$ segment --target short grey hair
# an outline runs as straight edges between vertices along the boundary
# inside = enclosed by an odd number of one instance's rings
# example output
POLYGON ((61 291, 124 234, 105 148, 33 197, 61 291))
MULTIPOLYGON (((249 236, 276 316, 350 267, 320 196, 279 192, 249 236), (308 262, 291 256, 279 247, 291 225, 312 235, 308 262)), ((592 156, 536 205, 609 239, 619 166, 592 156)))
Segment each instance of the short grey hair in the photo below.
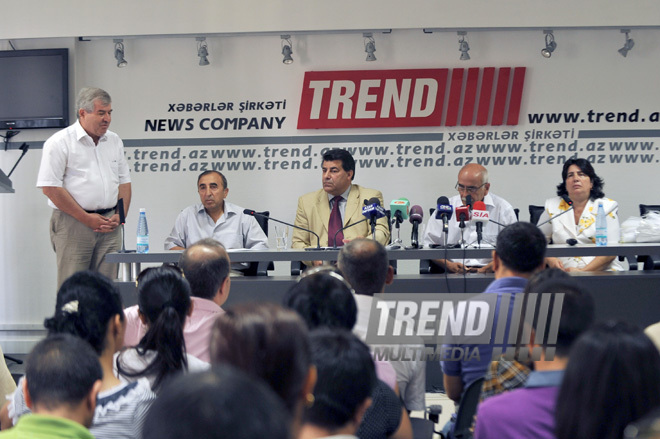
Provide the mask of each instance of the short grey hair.
POLYGON ((98 99, 102 102, 100 103, 105 106, 111 104, 111 98, 109 94, 105 91, 99 88, 91 87, 86 87, 81 89, 79 93, 77 98, 76 113, 79 117, 79 110, 82 109, 87 112, 94 112, 94 101, 98 99))
POLYGON ((486 168, 484 168, 481 173, 482 183, 483 184, 489 183, 489 177, 488 172, 486 168))

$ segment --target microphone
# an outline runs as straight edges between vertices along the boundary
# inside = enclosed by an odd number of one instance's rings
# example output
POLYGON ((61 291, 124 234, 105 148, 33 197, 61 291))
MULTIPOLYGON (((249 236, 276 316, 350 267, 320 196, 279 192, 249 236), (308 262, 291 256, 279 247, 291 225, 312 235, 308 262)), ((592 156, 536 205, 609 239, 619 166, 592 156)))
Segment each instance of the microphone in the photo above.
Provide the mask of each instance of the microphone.
POLYGON ((469 193, 466 197, 466 204, 469 208, 470 212, 471 211, 475 208, 473 206, 474 202, 472 197, 469 193))
POLYGON ((333 245, 332 249, 337 249, 337 237, 339 233, 346 229, 356 225, 364 222, 368 220, 365 218, 361 220, 351 224, 344 226, 338 230, 337 231, 333 237, 333 241, 334 245, 333 245))
POLYGON ((123 198, 120 198, 117 203, 117 212, 119 216, 119 222, 121 227, 122 233, 122 247, 119 253, 127 253, 125 246, 125 211, 124 207, 123 198))
POLYGON ((423 209, 419 205, 415 205, 411 207, 409 220, 412 225, 411 242, 411 248, 419 248, 419 225, 423 220, 423 209))
POLYGON ((485 203, 482 201, 478 201, 474 203, 474 207, 472 213, 472 222, 476 223, 477 238, 478 246, 482 242, 483 230, 484 224, 487 224, 489 220, 489 212, 487 211, 485 203))
POLYGON ((262 218, 289 226, 298 229, 305 231, 314 235, 317 239, 317 248, 305 248, 305 250, 316 250, 321 249, 320 244, 320 239, 319 235, 311 230, 288 223, 274 218, 267 215, 264 215, 253 210, 248 209, 244 209, 243 212, 244 214, 252 216, 258 216, 262 218))
POLYGON ((364 200, 365 205, 362 210, 362 215, 369 219, 371 227, 371 232, 375 240, 375 231, 376 223, 378 219, 386 216, 386 212, 380 204, 380 199, 373 197, 368 200, 364 200))
POLYGON ((573 203, 569 196, 566 194, 562 195, 561 196, 562 200, 567 204, 570 206, 567 210, 556 215, 541 223, 542 224, 537 224, 537 227, 540 227, 548 223, 562 215, 563 215, 568 212, 573 210, 573 203))
POLYGON ((362 215, 369 219, 373 224, 377 219, 387 216, 386 211, 382 207, 380 203, 379 199, 375 197, 365 201, 365 205, 362 210, 362 215))
POLYGON ((123 197, 118 200, 117 207, 119 218, 119 223, 122 225, 126 224, 125 223, 125 213, 123 201, 123 197))
POLYGON ((396 228, 400 227, 400 225, 404 220, 409 218, 409 213, 410 203, 408 199, 404 198, 393 200, 390 204, 390 209, 392 217, 396 222, 396 228))
POLYGON ((471 216, 470 215, 470 210, 468 206, 460 206, 455 209, 456 213, 456 218, 458 219, 460 228, 465 228, 465 222, 470 220, 471 216))
POLYGON ((449 200, 446 196, 442 196, 437 199, 437 206, 435 214, 435 218, 443 220, 443 231, 448 235, 448 222, 451 218, 453 213, 453 207, 449 204, 449 200))

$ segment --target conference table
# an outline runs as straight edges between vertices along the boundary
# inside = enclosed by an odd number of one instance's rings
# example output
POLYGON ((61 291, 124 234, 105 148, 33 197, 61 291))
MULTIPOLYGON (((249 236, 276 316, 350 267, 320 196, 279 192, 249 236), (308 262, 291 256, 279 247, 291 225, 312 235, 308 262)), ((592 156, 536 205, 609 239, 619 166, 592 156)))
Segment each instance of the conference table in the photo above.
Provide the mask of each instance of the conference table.
MULTIPOLYGON (((660 321, 660 271, 645 270, 641 271, 573 273, 573 277, 592 291, 597 302, 597 317, 602 318, 622 318, 636 323, 641 326, 660 321)), ((494 274, 422 274, 418 273, 396 274, 393 284, 386 286, 385 293, 465 293, 472 294, 482 292, 494 278, 494 274)), ((227 304, 249 301, 263 301, 280 302, 285 292, 297 281, 298 277, 289 275, 248 276, 232 278, 231 292, 227 304)), ((178 263, 181 251, 162 252, 141 254, 135 253, 111 253, 106 256, 106 262, 122 264, 122 280, 118 282, 126 305, 136 303, 135 277, 144 264, 178 263)), ((600 247, 584 245, 549 245, 546 256, 601 256, 614 255, 636 260, 637 256, 660 255, 660 243, 632 243, 600 247)), ((286 262, 306 260, 337 261, 339 249, 319 250, 290 250, 229 250, 231 262, 286 262)), ((441 259, 486 258, 491 256, 492 248, 449 249, 437 248, 387 250, 390 261, 441 259)))
MULTIPOLYGON (((592 292, 596 305, 596 316, 597 320, 622 319, 634 323, 641 327, 660 321, 660 270, 640 270, 640 271, 572 273, 573 278, 592 292)), ((385 293, 459 293, 474 294, 482 292, 494 278, 494 274, 422 274, 417 272, 395 275, 393 283, 385 288, 385 293)), ((230 295, 225 307, 237 303, 249 301, 267 301, 280 303, 287 290, 298 281, 298 276, 286 275, 232 277, 230 295)), ((182 251, 168 251, 155 253, 111 253, 106 256, 106 262, 121 264, 123 279, 117 281, 126 307, 137 302, 135 278, 143 264, 177 263, 182 251)), ((621 256, 633 261, 639 256, 660 255, 660 243, 634 243, 601 247, 582 245, 549 245, 546 256, 621 256)), ((337 261, 339 249, 322 250, 229 250, 231 262, 286 262, 306 260, 337 261)), ((467 249, 424 248, 388 250, 389 261, 411 261, 436 259, 489 258, 493 248, 467 249)), ((436 391, 442 388, 442 374, 437 362, 427 362, 427 391, 436 391)))

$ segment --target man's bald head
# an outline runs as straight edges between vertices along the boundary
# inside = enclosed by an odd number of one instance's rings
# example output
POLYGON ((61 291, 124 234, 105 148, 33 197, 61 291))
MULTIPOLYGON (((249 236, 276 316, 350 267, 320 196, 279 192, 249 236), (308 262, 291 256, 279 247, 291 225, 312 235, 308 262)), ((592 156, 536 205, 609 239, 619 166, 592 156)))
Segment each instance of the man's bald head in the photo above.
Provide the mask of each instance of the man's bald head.
POLYGON ((385 285, 388 274, 389 264, 386 249, 377 241, 362 238, 353 240, 342 247, 338 257, 338 266, 344 276, 358 294, 360 294, 372 296, 381 292, 385 285))
POLYGON ((471 196, 474 202, 483 200, 488 193, 490 186, 488 178, 488 172, 484 166, 474 163, 470 163, 461 168, 458 174, 457 189, 464 204, 466 204, 466 198, 468 194, 471 196))
POLYGON ((208 238, 199 241, 186 249, 182 254, 179 263, 179 265, 183 272, 191 287, 191 291, 193 296, 211 300, 214 298, 225 280, 229 276, 230 266, 230 262, 228 254, 222 245, 218 241, 208 238))
POLYGON ((487 169, 483 166, 479 164, 475 163, 471 163, 462 167, 458 174, 460 178, 461 174, 475 178, 480 178, 481 184, 488 183, 488 173, 487 169))

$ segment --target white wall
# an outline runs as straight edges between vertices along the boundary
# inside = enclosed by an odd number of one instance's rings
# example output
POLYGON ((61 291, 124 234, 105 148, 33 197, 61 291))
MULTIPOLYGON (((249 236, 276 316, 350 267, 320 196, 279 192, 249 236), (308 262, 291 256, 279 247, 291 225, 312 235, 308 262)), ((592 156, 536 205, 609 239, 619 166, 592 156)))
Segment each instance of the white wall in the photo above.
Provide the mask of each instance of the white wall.
MULTIPOLYGON (((631 111, 640 108, 640 115, 660 111, 660 88, 656 77, 660 62, 660 29, 642 29, 632 32, 637 45, 626 59, 616 53, 624 38, 617 30, 556 30, 557 50, 550 60, 539 56, 544 37, 539 30, 469 32, 471 61, 461 62, 455 32, 423 33, 419 27, 495 27, 532 26, 557 23, 564 25, 644 25, 659 6, 650 2, 637 2, 638 10, 590 9, 591 1, 569 14, 567 8, 551 9, 520 1, 518 17, 509 10, 495 12, 490 2, 468 2, 482 7, 462 10, 461 19, 451 24, 447 20, 460 14, 456 3, 425 5, 404 10, 392 3, 390 9, 353 12, 348 3, 332 3, 336 10, 324 11, 325 3, 311 11, 296 7, 278 8, 282 2, 270 3, 248 18, 241 12, 250 2, 212 7, 210 2, 192 19, 193 8, 178 9, 180 2, 158 2, 162 7, 155 11, 153 2, 117 2, 100 12, 93 2, 57 2, 77 9, 71 19, 52 20, 63 13, 50 10, 56 2, 40 4, 28 26, 9 22, 0 29, 0 38, 11 37, 16 48, 67 47, 71 49, 71 94, 84 85, 101 86, 113 95, 113 129, 124 138, 133 167, 135 150, 170 154, 180 146, 181 151, 254 148, 261 154, 266 146, 312 147, 314 153, 327 146, 389 146, 391 152, 399 144, 437 144, 442 142, 406 142, 405 136, 417 134, 443 135, 446 149, 473 142, 448 141, 449 132, 516 131, 523 137, 528 130, 574 130, 575 139, 580 130, 660 130, 660 122, 617 123, 529 124, 527 114, 544 112, 631 111), (389 129, 297 130, 296 123, 304 72, 326 70, 504 67, 527 66, 519 126, 511 127, 450 127, 389 129), (366 64, 360 33, 297 35, 293 36, 295 64, 282 65, 278 35, 251 35, 208 38, 211 66, 198 67, 195 39, 168 37, 126 40, 127 69, 115 68, 111 40, 79 41, 61 36, 161 33, 231 32, 281 29, 285 15, 294 24, 288 29, 413 28, 375 35, 378 61, 366 64), (207 113, 168 113, 168 103, 265 101, 286 99, 286 110, 247 113, 231 112, 227 116, 287 117, 281 129, 258 131, 205 131, 145 132, 145 119, 194 118, 196 123, 207 113), (370 135, 404 136, 404 140, 316 143, 309 136, 370 135), (288 145, 261 144, 262 139, 288 138, 288 145), (98 12, 106 18, 90 23, 81 18, 98 12), (148 18, 146 9, 137 13, 133 8, 151 6, 148 18), (244 137, 255 137, 253 144, 245 144, 244 137), (544 10, 544 21, 533 11, 544 10), (199 146, 190 146, 191 139, 198 139, 199 146), (142 146, 147 142, 169 146, 142 146), (213 146, 220 141, 230 145, 213 146), (123 21, 116 16, 123 10, 123 21)), ((35 335, 28 330, 41 327, 43 318, 52 313, 55 294, 55 260, 48 238, 49 209, 43 196, 35 186, 41 151, 32 148, 12 176, 16 194, 0 194, 0 295, 0 339, 6 352, 27 350, 35 335)), ((197 200, 195 185, 197 171, 179 172, 132 172, 134 199, 127 223, 128 248, 133 248, 138 207, 147 207, 153 249, 159 250, 179 210, 197 200)), ((320 170, 262 171, 229 171, 230 200, 245 207, 270 210, 273 216, 293 222, 298 195, 319 188, 320 170)), ((404 195, 427 211, 440 195, 452 196, 457 170, 450 157, 485 156, 465 153, 446 156, 451 166, 428 168, 400 167, 357 169, 356 183, 381 189, 387 202, 404 195)), ((527 219, 526 205, 543 203, 560 181, 561 164, 528 166, 489 166, 493 191, 521 209, 521 219, 527 219)), ((595 164, 596 171, 606 180, 605 193, 620 202, 622 218, 635 214, 639 202, 659 202, 648 189, 657 186, 658 134, 644 140, 654 142, 652 164, 613 164, 605 151, 606 164, 595 164)), ((24 131, 12 141, 38 144, 52 134, 50 130, 24 131)), ((21 153, 15 149, 0 154, 0 167, 7 173, 21 153)), ((12 3, 17 16, 35 2, 12 3)), ((577 146, 585 149, 590 140, 579 139, 577 146)), ((406 224, 402 234, 406 242, 410 231, 406 224)), ((530 151, 519 154, 529 163, 530 151)), ((524 149, 530 149, 529 142, 521 141, 524 149)), ((618 139, 593 139, 607 143, 618 139)), ((3 40, 0 49, 10 48, 3 40)))
POLYGON ((638 0, 633 3, 614 0, 559 0, 549 3, 536 0, 514 0, 505 2, 481 0, 448 1, 411 0, 404 2, 395 0, 335 1, 282 0, 264 1, 260 0, 183 2, 178 0, 116 0, 110 3, 101 3, 82 0, 62 0, 55 2, 44 2, 40 0, 24 0, 20 2, 1 0, 2 11, 12 11, 0 30, 0 38, 38 38, 116 35, 159 35, 213 33, 252 33, 292 31, 384 29, 457 28, 502 28, 612 26, 657 26, 657 18, 660 14, 660 4, 653 0, 638 0))

